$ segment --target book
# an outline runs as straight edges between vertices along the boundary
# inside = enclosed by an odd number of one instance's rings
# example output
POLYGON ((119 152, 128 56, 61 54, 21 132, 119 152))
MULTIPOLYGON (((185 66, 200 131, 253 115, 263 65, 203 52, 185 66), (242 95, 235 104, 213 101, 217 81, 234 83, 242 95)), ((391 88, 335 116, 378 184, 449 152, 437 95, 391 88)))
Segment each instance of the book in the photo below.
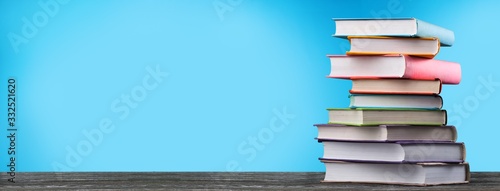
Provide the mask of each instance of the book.
POLYGON ((325 165, 326 169, 325 177, 323 182, 344 182, 367 183, 396 184, 425 186, 430 185, 453 184, 469 183, 470 179, 469 163, 452 164, 446 163, 417 163, 413 164, 403 163, 382 163, 378 162, 368 163, 322 160, 325 165))
POLYGON ((442 46, 453 46, 455 38, 454 32, 445 28, 425 22, 415 18, 402 18, 380 19, 364 19, 333 19, 335 23, 336 28, 334 36, 338 37, 357 36, 383 36, 406 37, 434 37, 439 39, 442 46))
POLYGON ((391 37, 369 36, 349 36, 348 38, 351 46, 349 51, 346 52, 347 55, 377 55, 396 54, 400 54, 416 56, 428 58, 433 58, 439 52, 440 46, 438 38, 401 38, 391 37))
POLYGON ((389 125, 367 126, 362 126, 356 127, 337 124, 316 124, 318 131, 317 140, 334 140, 357 141, 369 141, 374 142, 378 141, 382 142, 393 141, 428 141, 455 142, 457 138, 457 129, 453 126, 423 126, 401 125, 389 125))
POLYGON ((324 149, 324 153, 322 159, 340 160, 361 161, 401 162, 408 163, 435 162, 458 163, 464 162, 466 154, 464 143, 442 142, 417 142, 413 141, 401 142, 364 142, 320 140, 319 141, 323 143, 324 149))
POLYGON ((461 68, 460 64, 453 62, 415 57, 398 54, 399 55, 369 56, 356 56, 334 55, 327 55, 330 59, 331 70, 328 77, 333 78, 345 78, 349 79, 358 78, 401 78, 421 80, 429 80, 440 79, 445 84, 459 84, 461 80, 461 68))
POLYGON ((336 27, 333 36, 348 39, 351 47, 344 55, 327 55, 331 66, 328 78, 347 79, 352 82, 352 87, 349 91, 350 104, 348 108, 328 108, 328 124, 316 124, 318 131, 316 140, 323 145, 323 154, 319 160, 325 164, 326 170, 324 182, 346 182, 415 185, 424 186, 431 185, 468 183, 470 179, 469 165, 466 161, 465 143, 457 142, 457 129, 451 125, 447 125, 447 111, 443 109, 443 99, 440 95, 443 84, 460 84, 462 76, 461 65, 456 62, 433 59, 439 52, 442 46, 453 46, 455 38, 453 31, 413 18, 394 19, 387 19, 334 19, 336 27))
POLYGON ((447 119, 447 115, 446 110, 429 110, 407 109, 395 109, 373 108, 358 108, 354 109, 346 108, 337 109, 331 108, 332 109, 327 109, 329 114, 329 123, 359 126, 380 125, 388 124, 411 125, 446 125, 447 119))
POLYGON ((350 101, 350 108, 404 108, 427 109, 441 109, 443 105, 443 100, 441 96, 437 95, 398 95, 376 94, 353 94, 349 95, 350 101))
POLYGON ((397 79, 352 79, 352 87, 349 92, 352 94, 402 94, 425 95, 432 95, 439 94, 441 91, 442 84, 440 80, 419 80, 397 79))

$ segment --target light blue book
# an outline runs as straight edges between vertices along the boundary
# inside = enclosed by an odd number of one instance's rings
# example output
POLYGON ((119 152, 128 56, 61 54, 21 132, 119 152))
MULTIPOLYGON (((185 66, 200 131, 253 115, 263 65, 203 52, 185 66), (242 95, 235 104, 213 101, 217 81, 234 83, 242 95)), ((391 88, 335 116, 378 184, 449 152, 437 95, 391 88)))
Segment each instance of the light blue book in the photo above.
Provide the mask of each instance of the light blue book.
POLYGON ((355 18, 344 18, 342 19, 332 19, 335 21, 336 29, 334 36, 344 38, 348 36, 372 36, 407 37, 429 37, 438 38, 442 46, 452 46, 455 39, 454 32, 445 28, 422 21, 415 18, 397 18, 383 19, 355 18))

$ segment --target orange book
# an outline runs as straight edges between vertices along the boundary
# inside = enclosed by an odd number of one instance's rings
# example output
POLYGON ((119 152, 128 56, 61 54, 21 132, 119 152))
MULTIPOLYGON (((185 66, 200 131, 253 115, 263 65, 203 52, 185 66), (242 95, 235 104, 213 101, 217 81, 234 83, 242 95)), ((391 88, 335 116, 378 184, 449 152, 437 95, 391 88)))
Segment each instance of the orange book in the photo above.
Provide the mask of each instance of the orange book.
POLYGON ((397 54, 401 54, 424 57, 428 58, 432 58, 438 53, 440 48, 440 44, 439 39, 435 38, 403 38, 391 37, 369 36, 348 36, 351 46, 350 50, 345 54, 350 55, 376 55, 397 54))

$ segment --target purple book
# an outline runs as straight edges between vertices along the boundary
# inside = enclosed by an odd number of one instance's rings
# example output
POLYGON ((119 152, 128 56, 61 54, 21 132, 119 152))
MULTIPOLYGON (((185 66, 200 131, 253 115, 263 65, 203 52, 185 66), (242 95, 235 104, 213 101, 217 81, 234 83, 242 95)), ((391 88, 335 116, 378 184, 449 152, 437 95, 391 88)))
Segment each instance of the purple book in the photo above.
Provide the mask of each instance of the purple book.
POLYGON ((326 170, 325 177, 323 182, 349 182, 368 183, 391 184, 416 185, 422 186, 446 184, 457 184, 468 183, 470 179, 469 163, 408 163, 368 162, 350 161, 328 160, 321 160, 325 164, 326 170))
POLYGON ((331 160, 350 161, 363 162, 361 161, 374 162, 403 163, 430 163, 434 162, 451 163, 460 163, 465 162, 466 152, 464 143, 442 142, 416 142, 412 141, 388 142, 371 142, 349 141, 338 141, 322 140, 324 147, 324 155, 319 159, 324 160, 331 160))

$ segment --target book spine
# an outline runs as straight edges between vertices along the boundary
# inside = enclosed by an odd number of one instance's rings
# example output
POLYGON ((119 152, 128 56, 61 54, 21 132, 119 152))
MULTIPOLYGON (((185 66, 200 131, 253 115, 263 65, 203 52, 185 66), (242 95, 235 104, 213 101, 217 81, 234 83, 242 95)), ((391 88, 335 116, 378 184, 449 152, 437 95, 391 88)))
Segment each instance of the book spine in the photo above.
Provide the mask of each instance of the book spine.
POLYGON ((466 158, 466 149, 465 144, 462 144, 462 149, 461 147, 462 151, 462 160, 464 160, 465 162, 466 158))
POLYGON ((441 96, 437 95, 434 96, 438 98, 436 99, 439 99, 440 104, 438 109, 442 109, 442 108, 444 104, 443 98, 441 96))
POLYGON ((444 123, 441 125, 447 125, 448 119, 448 115, 447 117, 448 113, 447 115, 447 110, 440 110, 443 112, 444 118, 444 123))
POLYGON ((452 131, 452 136, 453 134, 452 139, 453 140, 451 141, 456 142, 457 138, 458 138, 458 134, 455 126, 448 126, 450 127, 452 131))

